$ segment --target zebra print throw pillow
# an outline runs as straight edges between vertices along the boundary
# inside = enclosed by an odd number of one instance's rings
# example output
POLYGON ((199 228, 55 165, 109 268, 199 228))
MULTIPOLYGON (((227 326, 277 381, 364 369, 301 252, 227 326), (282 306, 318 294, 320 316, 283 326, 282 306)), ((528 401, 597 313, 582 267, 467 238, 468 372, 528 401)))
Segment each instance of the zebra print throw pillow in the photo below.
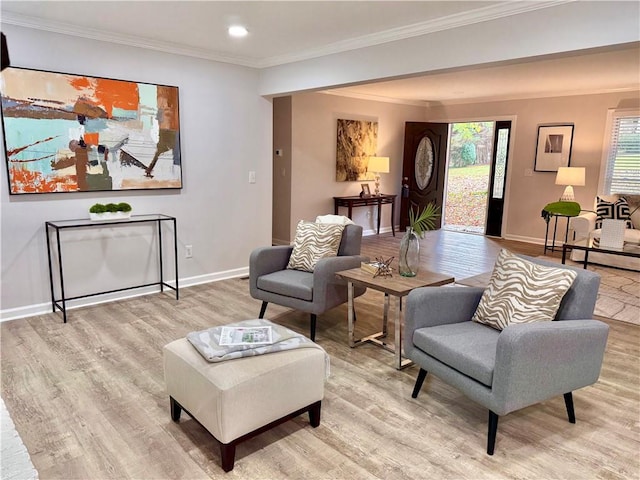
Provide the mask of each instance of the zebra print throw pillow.
POLYGON ((596 212, 597 216, 595 224, 595 229, 601 229, 604 219, 624 220, 626 227, 632 229, 634 227, 630 218, 630 208, 627 200, 623 197, 612 203, 605 200, 597 196, 597 203, 596 212))
POLYGON ((563 297, 572 284, 577 274, 574 270, 544 266, 523 259, 502 248, 497 260, 488 287, 484 292, 472 320, 502 331, 507 325, 545 321, 550 321, 554 319, 563 297))
POLYGON ((287 268, 306 271, 313 272, 316 264, 322 258, 336 256, 340 245, 343 230, 345 226, 338 224, 327 224, 306 222, 301 220, 297 226, 293 250, 287 268))

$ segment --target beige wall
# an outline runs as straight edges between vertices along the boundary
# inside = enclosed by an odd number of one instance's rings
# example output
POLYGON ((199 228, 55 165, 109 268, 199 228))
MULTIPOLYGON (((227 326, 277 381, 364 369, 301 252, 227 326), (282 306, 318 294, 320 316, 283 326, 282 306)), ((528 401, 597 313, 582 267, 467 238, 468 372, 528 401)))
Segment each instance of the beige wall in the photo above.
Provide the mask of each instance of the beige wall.
MULTIPOLYGON (((533 172, 526 177, 527 170, 533 170, 538 128, 539 124, 570 123, 575 124, 571 160, 571 166, 586 166, 586 186, 575 188, 576 199, 584 209, 591 209, 598 186, 604 133, 608 109, 639 106, 640 92, 632 92, 560 97, 458 105, 433 105, 427 108, 356 99, 316 93, 300 94, 292 96, 291 115, 292 148, 291 167, 291 210, 289 218, 285 218, 285 209, 274 211, 274 225, 288 222, 290 241, 299 219, 312 220, 319 214, 333 213, 333 196, 354 195, 360 193, 360 182, 335 182, 336 125, 339 118, 379 121, 378 155, 391 157, 391 173, 381 175, 381 192, 400 194, 404 129, 405 121, 423 121, 446 122, 511 119, 513 123, 503 233, 504 238, 543 243, 546 225, 539 214, 545 204, 559 199, 564 187, 555 185, 555 174, 548 172, 533 172)), ((375 209, 359 208, 354 210, 354 221, 364 227, 366 234, 375 230, 375 209)), ((390 228, 389 209, 383 207, 382 230, 390 228)), ((399 225, 399 215, 397 210, 394 225, 399 225)), ((282 232, 276 238, 287 239, 282 232)), ((273 130, 279 130, 276 122, 273 130)))
MULTIPOLYGON (((425 107, 369 101, 316 93, 293 95, 292 100, 292 194, 290 225, 290 232, 295 232, 295 226, 300 219, 313 221, 317 215, 333 213, 333 196, 356 195, 361 191, 360 182, 336 182, 336 153, 337 119, 378 121, 378 155, 390 157, 390 174, 381 174, 381 192, 400 194, 404 127, 405 121, 422 121, 425 117, 425 107)), ((375 208, 360 207, 353 210, 354 221, 364 227, 365 234, 374 231, 376 214, 375 208)), ((382 214, 381 230, 391 229, 390 206, 384 206, 382 214)), ((399 201, 394 224, 399 224, 399 201)), ((346 209, 339 212, 346 215, 346 209)), ((281 213, 274 211, 274 217, 281 213)), ((370 189, 374 188, 371 180, 370 189)))
POLYGON ((272 243, 277 244, 288 244, 290 237, 291 197, 292 133, 292 97, 275 98, 273 102, 273 204, 272 231, 272 243), (277 150, 281 151, 281 155, 276 154, 277 150))
POLYGON ((539 243, 544 240, 545 224, 540 215, 542 208, 549 202, 557 201, 565 187, 555 185, 555 172, 533 172, 531 176, 525 176, 526 169, 534 169, 538 124, 571 123, 575 124, 571 160, 571 166, 586 166, 586 186, 575 188, 576 201, 580 203, 583 209, 591 209, 598 187, 603 141, 608 109, 638 105, 640 92, 587 95, 448 106, 434 106, 427 109, 428 121, 446 121, 489 120, 512 117, 515 121, 512 136, 511 156, 509 161, 505 211, 506 225, 503 225, 503 237, 539 243))

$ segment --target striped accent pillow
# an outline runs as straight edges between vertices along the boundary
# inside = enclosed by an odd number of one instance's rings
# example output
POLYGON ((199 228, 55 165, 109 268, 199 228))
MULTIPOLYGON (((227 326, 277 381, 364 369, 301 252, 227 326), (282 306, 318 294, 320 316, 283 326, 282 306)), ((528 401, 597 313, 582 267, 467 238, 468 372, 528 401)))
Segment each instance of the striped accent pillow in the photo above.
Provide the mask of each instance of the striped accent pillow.
POLYGON ((563 297, 570 287, 578 274, 574 271, 569 269, 544 266, 523 259, 502 248, 497 260, 488 287, 484 292, 472 320, 476 322, 488 325, 498 330, 502 330, 509 325, 553 320, 558 310, 563 297))
POLYGON ((625 220, 626 228, 634 228, 630 216, 630 209, 627 200, 623 197, 612 203, 605 200, 597 196, 597 201, 596 212, 597 216, 595 224, 595 229, 602 229, 602 220, 607 219, 625 220))
POLYGON ((343 231, 346 226, 338 224, 328 224, 305 222, 301 220, 297 226, 293 250, 287 268, 306 271, 313 272, 318 261, 323 258, 337 255, 341 240, 343 231))

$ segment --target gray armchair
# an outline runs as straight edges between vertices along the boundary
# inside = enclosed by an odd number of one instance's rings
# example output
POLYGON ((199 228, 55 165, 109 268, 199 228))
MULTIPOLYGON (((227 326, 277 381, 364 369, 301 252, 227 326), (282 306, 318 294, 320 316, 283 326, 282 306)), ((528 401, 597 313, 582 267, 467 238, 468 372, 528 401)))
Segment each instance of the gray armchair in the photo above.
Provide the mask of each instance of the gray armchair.
MULTIPOLYGON (((420 368, 412 395, 416 399, 428 371, 460 390, 468 397, 489 409, 487 453, 493 455, 499 416, 563 394, 569 421, 575 423, 572 391, 595 383, 599 376, 608 334, 608 324, 592 319, 600 281, 599 274, 575 268, 577 277, 563 299, 554 321, 511 325, 500 331, 483 324, 470 321, 480 301, 484 289, 468 287, 446 287, 417 289, 410 293, 406 304, 404 348, 406 356, 414 361, 420 368)), ((523 257, 542 265, 559 266, 549 262, 523 257)))
MULTIPOLYGON (((250 258, 250 293, 253 298, 263 301, 258 318, 263 318, 269 302, 310 313, 310 338, 315 342, 316 320, 318 315, 347 301, 347 289, 346 282, 337 278, 335 272, 359 267, 361 262, 369 259, 360 255, 362 235, 362 227, 354 224, 345 225, 337 256, 324 258, 317 263, 313 272, 287 269, 289 258, 293 250, 293 246, 283 246, 261 247, 252 252, 250 258)), ((355 296, 362 295, 367 289, 357 287, 354 291, 355 296)))

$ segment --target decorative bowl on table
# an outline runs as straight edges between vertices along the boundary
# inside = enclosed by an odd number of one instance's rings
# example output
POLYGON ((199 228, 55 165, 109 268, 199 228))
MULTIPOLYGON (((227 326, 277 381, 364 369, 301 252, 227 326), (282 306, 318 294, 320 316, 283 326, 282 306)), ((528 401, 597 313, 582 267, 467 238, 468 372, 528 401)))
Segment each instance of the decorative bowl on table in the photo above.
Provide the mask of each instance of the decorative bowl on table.
POLYGON ((96 203, 89 209, 90 219, 92 221, 124 220, 129 219, 132 212, 131 206, 128 203, 122 202, 117 204, 113 203, 104 204, 96 203))

